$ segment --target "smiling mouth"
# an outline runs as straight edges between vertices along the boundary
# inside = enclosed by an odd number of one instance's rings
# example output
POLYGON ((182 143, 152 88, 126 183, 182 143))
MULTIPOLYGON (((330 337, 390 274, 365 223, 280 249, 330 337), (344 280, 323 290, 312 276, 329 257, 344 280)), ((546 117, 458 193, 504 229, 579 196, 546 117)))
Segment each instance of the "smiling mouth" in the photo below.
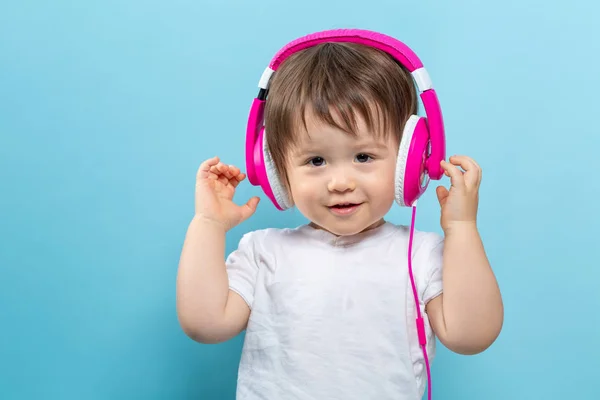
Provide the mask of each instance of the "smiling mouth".
POLYGON ((355 207, 361 204, 362 203, 341 203, 328 207, 330 208, 339 209, 343 209, 348 208, 355 207))
POLYGON ((335 214, 339 216, 345 216, 353 214, 358 208, 362 203, 340 203, 329 207, 330 210, 335 214))

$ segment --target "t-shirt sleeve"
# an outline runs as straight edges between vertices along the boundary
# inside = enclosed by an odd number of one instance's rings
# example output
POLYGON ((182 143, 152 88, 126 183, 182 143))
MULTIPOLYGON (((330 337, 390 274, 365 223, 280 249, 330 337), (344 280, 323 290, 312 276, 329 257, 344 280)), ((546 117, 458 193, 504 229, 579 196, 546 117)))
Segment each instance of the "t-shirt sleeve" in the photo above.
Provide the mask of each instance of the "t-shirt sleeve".
POLYGON ((256 254, 256 235, 253 231, 242 236, 237 248, 226 257, 226 266, 229 282, 229 288, 239 294, 251 309, 254 298, 254 292, 255 284, 258 274, 258 266, 256 254))
POLYGON ((423 304, 427 304, 429 301, 443 293, 442 276, 444 237, 435 233, 426 233, 419 250, 419 263, 417 276, 419 292, 419 295, 423 304))

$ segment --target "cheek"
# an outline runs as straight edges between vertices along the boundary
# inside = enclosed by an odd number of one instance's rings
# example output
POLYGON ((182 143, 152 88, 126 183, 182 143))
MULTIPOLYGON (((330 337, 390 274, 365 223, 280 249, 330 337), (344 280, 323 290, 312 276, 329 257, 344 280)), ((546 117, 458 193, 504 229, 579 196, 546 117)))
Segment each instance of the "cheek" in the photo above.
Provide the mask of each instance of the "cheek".
POLYGON ((370 174, 369 179, 365 183, 367 188, 381 200, 385 202, 394 197, 395 189, 395 166, 386 165, 386 167, 381 169, 377 174, 370 174))
POLYGON ((293 199, 296 204, 302 203, 316 199, 318 196, 318 191, 316 188, 315 180, 301 174, 295 173, 291 173, 289 176, 290 193, 291 192, 293 199))
POLYGON ((300 180, 293 185, 293 193, 300 199, 314 199, 318 197, 318 192, 316 189, 315 184, 311 184, 310 180, 304 179, 306 180, 300 180))

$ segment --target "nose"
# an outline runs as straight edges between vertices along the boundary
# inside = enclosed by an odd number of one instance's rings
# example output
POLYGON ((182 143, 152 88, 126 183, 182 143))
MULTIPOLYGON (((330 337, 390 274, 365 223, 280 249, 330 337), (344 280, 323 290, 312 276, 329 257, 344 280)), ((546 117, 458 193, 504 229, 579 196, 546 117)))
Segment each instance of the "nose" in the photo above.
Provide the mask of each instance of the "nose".
POLYGON ((338 174, 339 175, 332 176, 328 184, 328 190, 331 192, 338 192, 342 193, 355 190, 356 186, 355 181, 346 175, 338 174))

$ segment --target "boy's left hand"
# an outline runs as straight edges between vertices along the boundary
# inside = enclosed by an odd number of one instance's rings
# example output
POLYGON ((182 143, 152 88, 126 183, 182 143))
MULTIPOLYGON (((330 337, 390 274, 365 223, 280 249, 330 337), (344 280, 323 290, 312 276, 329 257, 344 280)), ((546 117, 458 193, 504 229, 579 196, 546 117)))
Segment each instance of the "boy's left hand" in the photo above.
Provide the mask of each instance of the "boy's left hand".
POLYGON ((441 164, 446 176, 450 177, 451 185, 449 190, 442 186, 436 187, 436 192, 441 208, 441 226, 446 234, 453 226, 459 225, 472 224, 476 227, 476 222, 478 206, 478 197, 480 184, 482 176, 482 171, 478 164, 470 157, 456 155, 449 158, 450 163, 442 159, 441 164), (458 167, 462 167, 462 171, 458 167))

